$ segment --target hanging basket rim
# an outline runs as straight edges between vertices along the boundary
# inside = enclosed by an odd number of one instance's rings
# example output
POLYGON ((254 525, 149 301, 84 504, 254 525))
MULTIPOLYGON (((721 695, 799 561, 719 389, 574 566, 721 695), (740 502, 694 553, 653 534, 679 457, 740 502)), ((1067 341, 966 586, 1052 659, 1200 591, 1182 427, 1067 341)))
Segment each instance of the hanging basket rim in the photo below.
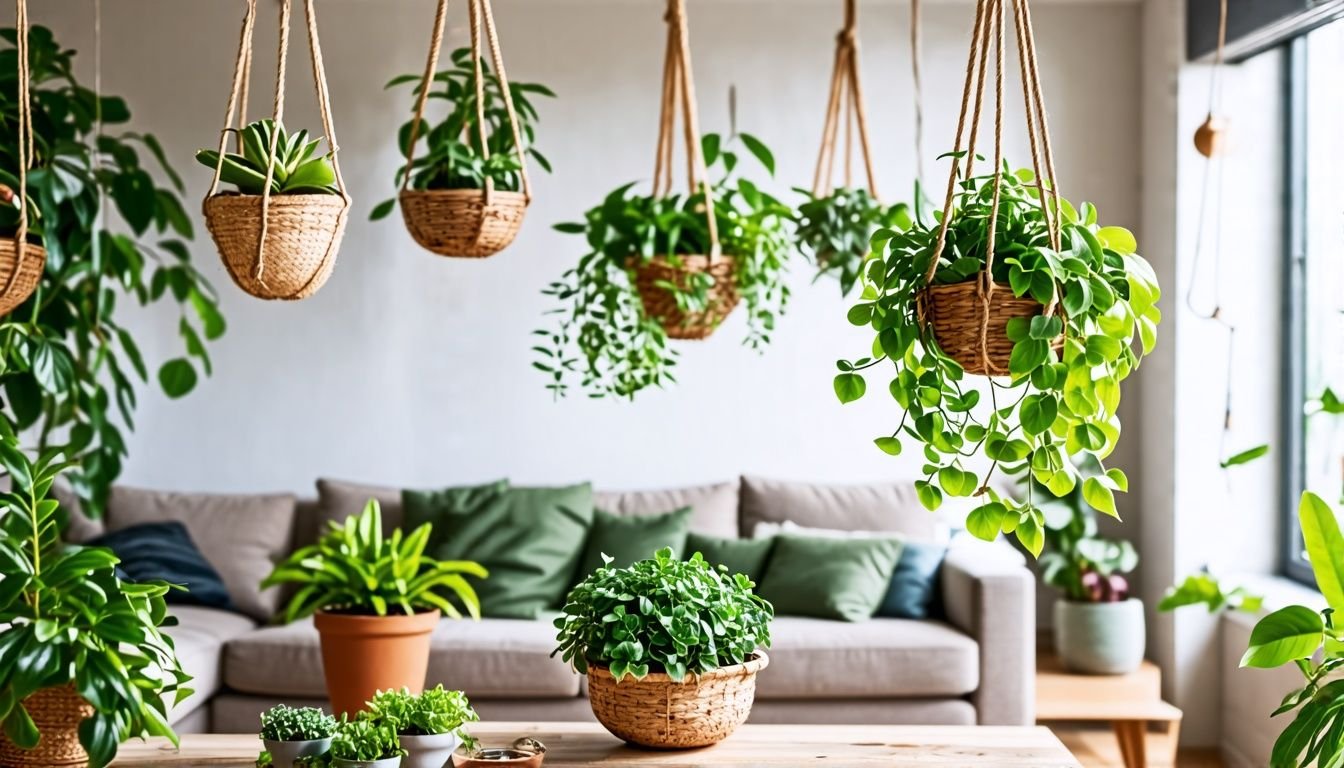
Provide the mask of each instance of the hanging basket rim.
POLYGON ((434 189, 405 189, 399 191, 398 198, 402 199, 409 196, 418 197, 483 197, 488 194, 491 198, 502 199, 514 203, 521 200, 524 206, 530 205, 531 198, 521 191, 492 189, 488 193, 484 187, 473 187, 471 188, 434 189))
MULTIPOLYGON (((276 193, 269 195, 269 205, 282 204, 287 205, 297 203, 305 203, 330 200, 335 201, 340 201, 343 206, 349 206, 353 200, 348 194, 337 192, 328 193, 276 193)), ((236 190, 219 191, 209 195, 205 199, 206 204, 218 200, 240 201, 251 200, 261 200, 265 195, 240 192, 236 190)))

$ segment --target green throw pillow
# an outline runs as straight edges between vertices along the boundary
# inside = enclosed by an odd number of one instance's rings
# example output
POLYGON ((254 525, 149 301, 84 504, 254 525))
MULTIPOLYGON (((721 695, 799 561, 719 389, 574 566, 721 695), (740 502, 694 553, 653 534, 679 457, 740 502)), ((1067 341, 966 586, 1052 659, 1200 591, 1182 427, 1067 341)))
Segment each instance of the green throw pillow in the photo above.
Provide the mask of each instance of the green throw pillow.
POLYGON ((435 492, 403 491, 406 526, 411 529, 427 521, 434 525, 428 552, 439 560, 475 560, 489 570, 489 578, 473 583, 481 601, 483 616, 534 619, 558 605, 563 599, 579 561, 593 516, 592 487, 587 484, 554 488, 503 488, 493 495, 461 493, 462 488, 435 492))
POLYGON ((793 615, 852 621, 861 621, 871 618, 888 590, 903 544, 898 538, 855 538, 851 539, 815 538, 783 534, 776 537, 773 551, 757 592, 773 604, 778 615, 793 615))
POLYGON ((664 514, 624 517, 611 514, 599 509, 595 512, 577 581, 581 581, 604 564, 603 554, 613 559, 611 566, 623 569, 637 561, 650 558, 662 547, 671 547, 675 557, 680 557, 686 545, 692 509, 687 506, 664 514))
POLYGON ((758 539, 744 539, 715 537, 693 532, 687 538, 685 557, 689 557, 698 551, 709 564, 725 566, 730 573, 741 573, 758 583, 761 579, 774 544, 773 537, 758 539))

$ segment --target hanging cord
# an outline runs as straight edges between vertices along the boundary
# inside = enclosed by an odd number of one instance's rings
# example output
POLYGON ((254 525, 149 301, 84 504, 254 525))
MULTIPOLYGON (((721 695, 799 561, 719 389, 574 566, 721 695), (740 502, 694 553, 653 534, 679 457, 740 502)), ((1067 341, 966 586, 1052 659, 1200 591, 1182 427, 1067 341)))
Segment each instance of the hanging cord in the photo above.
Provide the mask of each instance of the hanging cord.
POLYGON ((922 74, 922 39, 921 0, 911 0, 910 21, 910 39, 913 92, 913 105, 916 163, 916 179, 922 192, 925 178, 924 163, 924 120, 922 74))
POLYGON ((287 52, 290 30, 291 0, 281 0, 279 22, 278 57, 276 84, 273 105, 273 123, 268 152, 268 159, 261 199, 260 228, 256 264, 254 268, 254 277, 262 287, 268 287, 264 278, 265 261, 264 256, 264 244, 267 236, 271 187, 274 177, 274 167, 277 155, 280 130, 283 123, 284 100, 285 90, 284 85, 287 63, 287 52))
POLYGON ((3 293, 8 294, 13 288, 22 270, 27 253, 27 238, 29 223, 27 173, 34 156, 34 146, 29 85, 30 80, 29 30, 26 0, 16 0, 16 42, 18 65, 18 107, 19 117, 18 126, 19 168, 18 179, 19 215, 15 237, 16 263, 4 286, 3 293))
POLYGON ((246 90, 245 79, 250 70, 250 55, 257 8, 257 0, 247 0, 247 5, 240 35, 239 50, 236 58, 234 74, 223 123, 225 127, 221 130, 216 167, 206 196, 207 200, 217 192, 221 177, 227 143, 236 112, 241 121, 242 98, 246 90))
POLYGON ((836 50, 820 149, 814 175, 812 195, 819 198, 833 189, 833 174, 840 120, 843 112, 844 122, 844 181, 846 189, 853 187, 853 144, 856 131, 862 155, 869 194, 876 199, 878 195, 867 120, 866 105, 860 76, 859 47, 857 32, 857 0, 845 0, 843 27, 837 35, 836 50))
POLYGON ((510 123, 514 146, 519 161, 520 185, 526 202, 531 200, 531 185, 527 167, 526 148, 521 131, 496 29, 491 0, 477 0, 481 8, 487 43, 489 47, 495 72, 510 123))
POLYGON ((430 90, 435 76, 446 24, 447 0, 438 0, 431 38, 430 48, 420 86, 413 120, 411 124, 406 151, 407 159, 401 182, 401 191, 409 189, 420 130, 430 90))

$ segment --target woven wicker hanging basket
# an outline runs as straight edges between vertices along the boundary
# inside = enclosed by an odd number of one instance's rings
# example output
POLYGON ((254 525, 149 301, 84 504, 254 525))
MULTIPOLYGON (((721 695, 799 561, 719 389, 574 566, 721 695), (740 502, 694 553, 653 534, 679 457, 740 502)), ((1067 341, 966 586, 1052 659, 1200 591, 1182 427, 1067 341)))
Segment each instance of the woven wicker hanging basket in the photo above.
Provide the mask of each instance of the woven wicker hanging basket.
POLYGON ((657 320, 670 338, 682 340, 701 340, 707 338, 735 308, 740 299, 735 276, 735 262, 727 256, 712 261, 707 255, 688 255, 676 257, 657 256, 649 260, 632 258, 630 267, 634 275, 634 281, 646 315, 657 320), (708 273, 715 281, 710 289, 707 305, 703 311, 687 312, 678 307, 675 296, 659 284, 670 283, 684 289, 687 285, 689 276, 696 273, 708 273))
POLYGON ((16 4, 17 50, 19 95, 18 152, 19 171, 17 191, 12 191, 18 198, 18 223, 14 238, 0 241, 0 315, 6 315, 24 303, 36 290, 44 271, 46 260, 46 250, 42 245, 28 242, 29 212, 29 200, 27 192, 27 171, 33 160, 33 131, 31 114, 27 9, 26 0, 18 0, 16 4))
POLYGON ((8 768, 62 768, 88 765, 89 757, 79 740, 78 729, 80 723, 94 714, 93 708, 77 693, 73 683, 37 691, 24 699, 24 707, 32 718, 40 734, 39 744, 32 750, 21 750, 0 732, 0 764, 8 768))
POLYGON ((27 242, 21 250, 15 240, 0 241, 0 315, 8 314, 24 303, 35 291, 44 271, 46 259, 46 250, 43 246, 27 242))
MULTIPOLYGON (((940 350, 957 362, 970 374, 986 376, 1007 375, 1014 342, 1007 335, 1007 323, 1014 318, 1028 318, 1043 314, 1047 308, 1030 296, 1016 298, 1009 286, 998 283, 990 294, 987 307, 984 301, 984 293, 978 277, 961 283, 929 286, 916 296, 917 318, 932 334, 940 350)), ((1063 348, 1063 336, 1052 344, 1056 352, 1063 348)))
MULTIPOLYGON (((204 219, 231 279, 246 293, 263 300, 300 300, 314 295, 326 282, 334 268, 350 206, 338 160, 339 148, 335 137, 313 0, 303 0, 318 104, 336 181, 337 194, 272 194, 271 175, 277 152, 277 141, 272 141, 265 185, 261 195, 218 192, 229 129, 221 133, 216 170, 203 205, 204 219)), ((235 70, 224 125, 232 124, 236 114, 238 130, 245 124, 247 81, 250 73, 257 0, 248 0, 235 70)), ((273 116, 276 125, 282 125, 291 0, 281 0, 278 66, 273 116)))
POLYGON ((607 669, 590 666, 587 674, 590 704, 596 719, 615 736, 635 745, 666 749, 694 748, 713 745, 728 737, 748 718, 754 701, 757 673, 769 664, 766 654, 758 652, 745 663, 710 671, 678 683, 662 673, 651 673, 642 680, 627 678, 618 683, 607 669))

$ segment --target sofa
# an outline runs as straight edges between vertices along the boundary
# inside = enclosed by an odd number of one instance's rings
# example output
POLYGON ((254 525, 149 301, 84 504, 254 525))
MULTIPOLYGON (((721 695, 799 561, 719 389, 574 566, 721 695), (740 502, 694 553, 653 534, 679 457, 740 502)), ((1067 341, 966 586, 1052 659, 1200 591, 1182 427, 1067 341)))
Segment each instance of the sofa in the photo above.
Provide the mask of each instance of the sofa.
MULTIPOLYGON (((936 612, 929 620, 878 618, 853 623, 780 615, 772 625, 771 664, 759 677, 751 721, 766 723, 937 724, 1026 725, 1034 722, 1035 582, 1019 556, 990 545, 959 545, 954 539, 937 577, 936 612)), ((257 587, 274 562, 298 546, 313 542, 327 523, 356 514, 371 497, 381 502, 386 529, 397 527, 402 516, 399 489, 332 480, 318 480, 316 499, 300 500, 285 494, 245 495, 190 494, 113 488, 104 520, 93 522, 74 514, 69 536, 78 541, 147 521, 182 521, 206 558, 221 574, 238 612, 184 605, 172 607, 179 625, 168 630, 197 692, 172 711, 172 722, 179 732, 251 732, 260 712, 276 703, 323 706, 324 686, 318 636, 309 619, 285 626, 266 620, 278 611, 286 595, 257 587)), ((788 522, 805 527, 894 532, 915 541, 939 538, 938 520, 920 506, 909 483, 834 485, 788 482, 748 476, 730 482, 664 490, 595 492, 595 507, 623 516, 657 514, 683 505, 693 508, 691 530, 718 536, 747 536, 759 522, 788 522)), ((444 619, 434 633, 427 682, 464 690, 484 720, 590 720, 585 679, 551 654, 556 635, 550 620, 484 619, 478 622, 444 619)))

